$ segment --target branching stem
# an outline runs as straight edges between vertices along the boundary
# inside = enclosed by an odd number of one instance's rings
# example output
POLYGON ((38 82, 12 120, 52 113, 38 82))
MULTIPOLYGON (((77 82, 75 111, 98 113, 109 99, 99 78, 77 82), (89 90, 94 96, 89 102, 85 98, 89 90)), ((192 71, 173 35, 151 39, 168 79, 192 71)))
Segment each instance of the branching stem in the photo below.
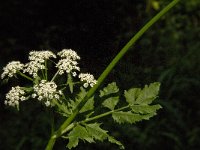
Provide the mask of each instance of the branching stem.
POLYGON ((129 105, 122 107, 118 109, 109 111, 105 113, 95 116, 91 118, 89 118, 80 122, 80 123, 84 123, 99 119, 106 116, 110 115, 114 112, 116 112, 126 109, 130 107, 129 105))
POLYGON ((19 71, 18 70, 18 74, 27 79, 31 81, 32 81, 34 80, 30 77, 19 71))

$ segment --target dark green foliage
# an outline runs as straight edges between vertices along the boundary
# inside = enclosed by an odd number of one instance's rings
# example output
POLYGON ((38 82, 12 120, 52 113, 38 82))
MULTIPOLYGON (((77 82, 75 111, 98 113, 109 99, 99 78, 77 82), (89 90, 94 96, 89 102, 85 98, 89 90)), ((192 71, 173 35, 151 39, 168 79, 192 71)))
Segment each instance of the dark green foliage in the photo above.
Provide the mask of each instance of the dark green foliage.
POLYGON ((94 142, 93 139, 89 134, 87 130, 83 127, 79 125, 78 125, 74 128, 73 129, 68 135, 69 141, 69 142, 67 146, 70 150, 72 147, 76 147, 78 145, 79 139, 85 140, 90 143, 93 142, 94 142))
POLYGON ((102 90, 100 90, 100 95, 99 96, 101 97, 106 96, 110 94, 117 93, 119 91, 118 87, 117 87, 115 82, 109 84, 107 84, 109 85, 102 90))
POLYGON ((119 100, 119 97, 109 97, 111 98, 107 98, 102 104, 103 106, 109 108, 109 109, 114 110, 114 109, 117 104, 119 100))
POLYGON ((149 118, 153 116, 153 114, 149 114, 145 115, 135 114, 130 111, 126 112, 120 111, 118 112, 114 112, 112 115, 113 119, 118 123, 120 124, 123 123, 127 122, 130 123, 134 123, 138 121, 144 120, 148 120, 149 118))
POLYGON ((158 94, 160 87, 160 83, 153 83, 148 86, 146 85, 142 90, 138 88, 134 89, 136 88, 131 89, 127 91, 125 91, 125 95, 127 102, 131 105, 137 104, 140 105, 138 104, 146 105, 152 103, 153 100, 155 100, 158 94))
MULTIPOLYGON (((120 149, 124 149, 124 146, 122 144, 107 133, 108 131, 102 129, 100 126, 99 120, 103 118, 103 117, 107 118, 112 117, 115 122, 120 124, 124 123, 128 123, 132 124, 144 120, 148 120, 155 115, 157 110, 161 108, 160 104, 154 105, 149 105, 156 99, 159 92, 160 84, 158 83, 153 83, 148 86, 146 85, 143 89, 133 88, 125 92, 123 96, 125 96, 127 102, 125 106, 118 105, 119 99, 121 99, 121 96, 114 96, 111 94, 117 94, 119 90, 115 82, 109 84, 101 90, 99 97, 103 98, 107 97, 102 103, 102 105, 111 110, 106 110, 101 112, 100 114, 96 113, 96 107, 99 107, 94 105, 94 98, 89 99, 80 111, 80 113, 86 112, 85 119, 78 121, 78 120, 71 124, 74 126, 71 131, 62 137, 69 140, 67 146, 69 149, 77 147, 80 142, 78 140, 86 141, 90 143, 94 143, 97 140, 102 142, 107 139, 110 142, 118 145, 120 149), (90 109, 92 112, 87 113, 90 109), (137 89, 137 93, 135 92, 137 89)), ((70 100, 69 104, 61 104, 60 103, 61 107, 60 111, 66 116, 65 112, 62 112, 62 105, 64 105, 68 111, 66 112, 70 112, 75 108, 82 98, 83 99, 86 92, 82 87, 80 92, 74 100, 70 100)), ((102 124, 106 125, 106 122, 102 122, 102 124)))
POLYGON ((69 138, 69 142, 67 146, 70 150, 72 147, 76 147, 78 144, 78 140, 80 139, 85 140, 90 143, 95 141, 94 140, 104 141, 103 140, 107 139, 109 142, 114 143, 120 146, 120 149, 124 149, 124 147, 120 142, 116 140, 112 137, 107 134, 107 131, 100 128, 100 124, 96 123, 92 124, 85 124, 85 127, 78 125, 70 132, 67 138, 69 138))
MULTIPOLYGON (((111 94, 116 94, 118 91, 119 93, 119 91, 118 87, 117 87, 115 82, 109 84, 107 84, 109 85, 102 90, 100 90, 100 95, 98 96, 103 97, 105 97, 110 95, 111 94)), ((108 108, 112 110, 114 110, 115 107, 119 101, 119 96, 115 96, 113 97, 109 97, 104 100, 102 104, 103 106, 108 108)))

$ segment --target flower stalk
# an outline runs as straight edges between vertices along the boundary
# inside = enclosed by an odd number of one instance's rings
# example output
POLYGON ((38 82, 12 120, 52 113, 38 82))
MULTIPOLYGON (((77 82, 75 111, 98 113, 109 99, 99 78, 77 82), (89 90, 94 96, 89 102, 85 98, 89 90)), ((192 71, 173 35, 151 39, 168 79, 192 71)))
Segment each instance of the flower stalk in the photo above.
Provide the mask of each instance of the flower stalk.
POLYGON ((18 74, 27 79, 31 81, 33 81, 33 79, 23 73, 19 71, 18 70, 18 74))

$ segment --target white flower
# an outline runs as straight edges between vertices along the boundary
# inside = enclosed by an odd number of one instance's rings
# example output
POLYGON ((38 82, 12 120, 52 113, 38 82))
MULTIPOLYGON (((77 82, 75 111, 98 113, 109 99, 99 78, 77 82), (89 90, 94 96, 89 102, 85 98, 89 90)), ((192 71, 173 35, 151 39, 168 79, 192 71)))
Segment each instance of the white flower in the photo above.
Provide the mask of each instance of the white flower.
POLYGON ((73 75, 75 71, 74 70, 80 71, 80 68, 76 65, 78 65, 77 61, 71 60, 73 59, 66 58, 65 59, 61 59, 57 64, 56 66, 59 70, 59 74, 62 75, 64 72, 69 73, 73 70, 73 75))
POLYGON ((60 96, 58 96, 62 94, 62 92, 61 91, 57 91, 57 85, 53 82, 49 82, 45 80, 41 80, 41 82, 37 85, 36 85, 32 88, 34 88, 34 93, 32 95, 33 98, 36 98, 36 96, 39 101, 44 101, 44 103, 47 107, 50 106, 51 100, 56 99, 58 100, 60 96))
POLYGON ((36 98, 37 95, 34 93, 33 95, 32 93, 32 98, 36 98))
POLYGON ((45 69, 45 65, 36 61, 30 61, 29 63, 25 64, 25 68, 23 72, 25 72, 23 73, 28 72, 31 76, 32 74, 34 78, 38 76, 37 75, 38 70, 40 70, 45 69))
POLYGON ((17 86, 16 87, 12 87, 12 88, 6 95, 6 97, 5 104, 11 106, 15 107, 13 106, 18 106, 20 101, 22 101, 26 100, 26 97, 24 96, 25 94, 25 92, 21 87, 17 86))
POLYGON ((86 82, 82 85, 86 88, 90 85, 92 88, 97 82, 94 78, 94 76, 88 73, 80 73, 79 75, 80 81, 86 82))
POLYGON ((71 73, 72 71, 72 75, 75 77, 77 73, 76 74, 75 69, 76 71, 80 71, 80 68, 76 65, 78 65, 77 59, 78 61, 80 58, 77 54, 76 52, 71 49, 63 49, 63 50, 57 53, 62 59, 58 62, 56 66, 59 70, 59 74, 61 75, 65 72, 67 73, 71 73))
POLYGON ((80 55, 79 57, 76 52, 74 50, 70 49, 63 49, 63 50, 57 53, 57 55, 58 55, 62 58, 67 58, 73 60, 79 60, 80 59, 80 55))
POLYGON ((29 60, 32 61, 36 61, 42 63, 46 60, 50 58, 56 58, 56 56, 53 52, 46 50, 44 51, 31 51, 29 54, 29 60))
POLYGON ((2 80, 5 76, 12 77, 14 77, 12 76, 18 72, 16 71, 22 70, 24 66, 24 64, 23 64, 19 61, 13 61, 9 63, 6 65, 7 66, 3 68, 3 72, 4 71, 1 75, 2 80))
POLYGON ((24 73, 27 72, 35 78, 37 77, 37 74, 39 70, 45 69, 45 60, 49 59, 50 58, 56 58, 56 56, 53 52, 49 51, 45 50, 47 51, 31 51, 29 54, 29 58, 30 62, 25 65, 24 73))
POLYGON ((75 77, 77 76, 77 73, 76 72, 72 72, 72 76, 75 77))
POLYGON ((50 105, 50 101, 47 100, 45 103, 45 104, 48 108, 50 105))

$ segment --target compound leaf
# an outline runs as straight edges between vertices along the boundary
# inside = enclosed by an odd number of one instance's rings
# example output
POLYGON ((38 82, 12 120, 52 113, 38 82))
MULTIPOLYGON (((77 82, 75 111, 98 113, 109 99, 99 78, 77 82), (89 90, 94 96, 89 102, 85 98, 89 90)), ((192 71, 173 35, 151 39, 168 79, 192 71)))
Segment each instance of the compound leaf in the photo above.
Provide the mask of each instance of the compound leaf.
POLYGON ((94 108, 94 98, 93 97, 89 99, 88 100, 81 110, 80 109, 80 113, 86 112, 87 111, 95 109, 94 108))

